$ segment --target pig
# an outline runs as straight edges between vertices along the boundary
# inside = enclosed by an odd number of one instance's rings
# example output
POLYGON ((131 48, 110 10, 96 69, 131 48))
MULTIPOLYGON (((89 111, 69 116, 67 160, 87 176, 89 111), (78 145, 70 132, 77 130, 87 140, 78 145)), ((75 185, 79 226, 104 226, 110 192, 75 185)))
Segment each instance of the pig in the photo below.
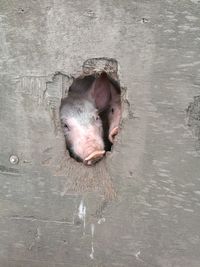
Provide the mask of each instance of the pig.
POLYGON ((105 146, 105 142, 106 138, 112 144, 118 132, 121 115, 121 107, 120 88, 118 84, 108 76, 106 72, 102 72, 99 77, 96 78, 91 75, 75 79, 68 91, 68 96, 61 100, 60 113, 60 118, 66 142, 67 148, 71 156, 77 160, 82 162, 86 165, 92 165, 98 161, 104 156, 106 147, 105 146))
POLYGON ((121 91, 119 86, 117 83, 113 84, 114 82, 113 80, 111 84, 110 82, 110 87, 111 97, 109 105, 108 114, 108 119, 109 129, 108 138, 111 143, 114 143, 115 137, 118 134, 120 121, 121 117, 121 94, 120 96, 121 91))

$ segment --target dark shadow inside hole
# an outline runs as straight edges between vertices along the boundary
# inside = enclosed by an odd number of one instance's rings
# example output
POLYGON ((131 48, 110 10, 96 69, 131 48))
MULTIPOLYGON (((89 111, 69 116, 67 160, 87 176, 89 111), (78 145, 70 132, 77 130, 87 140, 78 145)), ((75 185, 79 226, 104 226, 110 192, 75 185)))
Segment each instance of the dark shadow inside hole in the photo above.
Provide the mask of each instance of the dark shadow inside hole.
POLYGON ((66 146, 69 152, 70 156, 74 158, 78 161, 82 161, 87 165, 92 165, 101 159, 105 153, 102 152, 110 151, 114 142, 114 138, 117 134, 121 115, 121 91, 119 82, 113 79, 105 72, 102 72, 95 75, 90 75, 78 78, 74 80, 68 91, 68 96, 61 101, 60 113, 61 123, 63 127, 66 142, 66 146), (84 128, 84 137, 83 139, 79 132, 83 131, 84 128), (102 142, 102 136, 103 138, 103 148, 98 144, 102 142), (103 128, 103 135, 100 134, 100 128, 103 128), (76 146, 78 141, 79 147, 76 146), (92 129, 90 133, 88 129, 92 129))
POLYGON ((106 151, 111 151, 112 145, 113 144, 109 141, 108 137, 109 129, 108 112, 106 109, 105 111, 104 111, 100 113, 100 117, 102 121, 103 129, 103 134, 104 146, 106 151))

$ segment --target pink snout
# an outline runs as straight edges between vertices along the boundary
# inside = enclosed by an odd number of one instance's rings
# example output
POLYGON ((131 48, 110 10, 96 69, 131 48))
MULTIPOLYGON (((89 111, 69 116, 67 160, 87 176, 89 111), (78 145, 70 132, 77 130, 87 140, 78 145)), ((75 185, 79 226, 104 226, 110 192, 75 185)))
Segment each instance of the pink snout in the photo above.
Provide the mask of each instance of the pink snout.
POLYGON ((73 150, 77 156, 81 158, 84 164, 88 166, 95 164, 98 161, 104 156, 105 152, 104 147, 104 143, 101 137, 97 138, 91 137, 85 137, 85 139, 82 135, 82 138, 79 139, 77 143, 74 144, 73 150))
POLYGON ((89 156, 85 158, 83 162, 84 162, 84 164, 89 166, 94 164, 98 161, 104 156, 105 152, 105 150, 100 150, 98 151, 99 150, 92 152, 89 156))

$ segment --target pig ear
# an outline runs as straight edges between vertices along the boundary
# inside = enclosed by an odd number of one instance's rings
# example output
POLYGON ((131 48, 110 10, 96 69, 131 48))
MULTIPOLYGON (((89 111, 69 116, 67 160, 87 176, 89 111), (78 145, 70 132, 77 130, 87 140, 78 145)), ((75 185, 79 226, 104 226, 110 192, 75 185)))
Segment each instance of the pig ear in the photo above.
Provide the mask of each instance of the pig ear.
POLYGON ((99 111, 102 111, 108 107, 110 103, 111 95, 111 89, 110 82, 105 72, 103 72, 94 82, 91 88, 90 93, 92 98, 95 102, 96 106, 99 111))

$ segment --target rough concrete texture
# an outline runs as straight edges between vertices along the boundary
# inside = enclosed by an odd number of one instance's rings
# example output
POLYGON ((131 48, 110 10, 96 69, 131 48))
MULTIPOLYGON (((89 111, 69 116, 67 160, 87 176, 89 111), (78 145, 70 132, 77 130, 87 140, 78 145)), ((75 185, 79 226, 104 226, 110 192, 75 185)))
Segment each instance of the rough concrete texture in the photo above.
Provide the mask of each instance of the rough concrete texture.
MULTIPOLYGON (((30 267, 95 266, 102 267, 119 266, 148 267, 200 267, 200 176, 198 138, 194 130, 197 126, 198 118, 192 114, 198 111, 198 100, 192 97, 200 95, 200 0, 184 0, 180 1, 168 0, 107 1, 89 0, 45 0, 0 0, 0 146, 0 267, 30 267), (86 168, 69 157, 64 148, 64 139, 59 125, 58 108, 63 93, 70 84, 72 77, 77 77, 83 73, 83 66, 87 59, 102 58, 115 58, 118 63, 118 74, 123 90, 123 117, 120 134, 111 154, 94 167, 86 168), (9 158, 12 154, 19 158, 19 163, 15 165, 10 163, 9 158)), ((105 61, 92 66, 98 70, 105 69, 105 61)))

